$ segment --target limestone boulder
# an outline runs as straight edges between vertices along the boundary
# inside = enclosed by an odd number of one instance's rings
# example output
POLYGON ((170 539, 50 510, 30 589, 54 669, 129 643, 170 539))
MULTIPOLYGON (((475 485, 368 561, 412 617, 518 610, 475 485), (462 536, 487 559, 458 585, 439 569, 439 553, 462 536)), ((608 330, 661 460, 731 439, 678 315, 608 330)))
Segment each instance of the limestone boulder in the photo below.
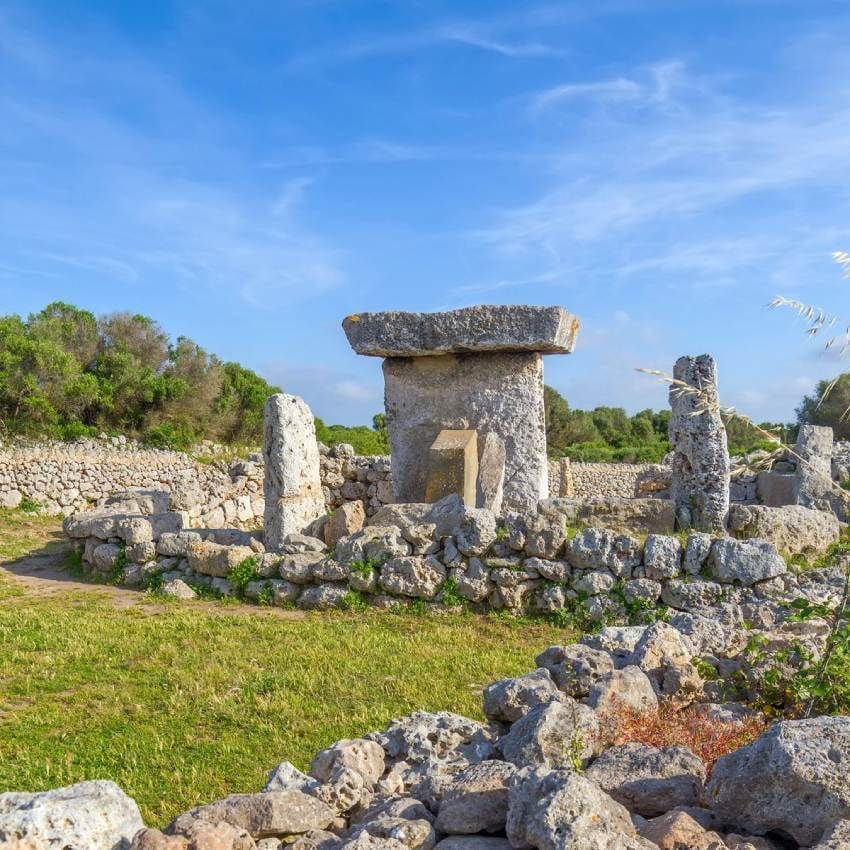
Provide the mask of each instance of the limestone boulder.
POLYGON ((562 696, 547 669, 542 668, 518 677, 502 679, 486 687, 483 693, 483 702, 484 714, 488 719, 512 724, 528 713, 530 709, 556 701, 562 701, 562 696))
POLYGON ((364 525, 366 518, 365 508, 361 499, 348 502, 345 502, 333 511, 323 530, 325 543, 333 550, 338 541, 360 530, 364 525))
POLYGON ((144 827, 137 804, 112 781, 95 780, 37 793, 9 792, 0 794, 0 847, 19 847, 23 850, 44 850, 70 847, 88 850, 118 850, 129 845, 135 834, 144 827))
POLYGON ((230 546, 202 540, 190 542, 187 548, 187 558, 189 566, 196 574, 224 578, 236 567, 249 558, 255 558, 257 554, 248 546, 230 546))
POLYGON ((323 802, 300 791, 271 791, 252 794, 234 794, 209 804, 192 809, 176 818, 165 831, 174 834, 182 834, 194 827, 195 822, 215 823, 224 822, 244 830, 255 840, 270 837, 280 837, 307 832, 312 829, 323 829, 334 821, 336 813, 323 802))
POLYGON ((694 806, 699 804, 706 775, 705 765, 687 747, 673 746, 661 749, 638 743, 627 743, 609 748, 589 767, 584 775, 631 812, 650 818, 663 814, 678 806, 694 806))
POLYGON ((349 566, 353 563, 368 561, 374 564, 381 564, 395 557, 406 556, 411 553, 411 546, 403 536, 401 528, 397 526, 370 525, 353 534, 338 540, 336 548, 336 559, 342 565, 349 566))
POLYGON ((660 850, 720 850, 725 850, 729 847, 718 833, 706 829, 685 811, 672 811, 642 824, 639 830, 642 837, 649 841, 660 850))
POLYGON ((840 524, 834 513, 805 507, 801 505, 788 505, 781 507, 770 507, 766 505, 731 505, 729 517, 729 529, 738 538, 757 538, 771 542, 780 554, 787 556, 802 554, 817 554, 824 551, 840 537, 840 524))
POLYGON ((565 696, 562 701, 552 702, 532 709, 512 725, 509 732, 500 739, 500 746, 505 760, 521 767, 544 765, 550 769, 565 768, 575 768, 577 764, 586 763, 597 750, 599 737, 599 725, 596 717, 590 708, 565 696))
POLYGON ((616 669, 610 653, 580 644, 575 644, 567 646, 551 646, 537 657, 535 663, 549 671, 552 678, 559 689, 575 699, 587 696, 594 685, 603 677, 616 669))
POLYGON ((801 845, 813 845, 839 820, 850 818, 850 717, 836 716, 774 723, 771 728, 752 743, 720 758, 716 764, 706 788, 706 803, 730 823, 755 834, 764 834, 772 830, 790 837, 801 845))
POLYGON ((311 776, 321 782, 327 782, 338 767, 349 768, 360 774, 369 788, 373 788, 384 772, 385 758, 384 750, 378 742, 365 739, 344 739, 321 751, 314 757, 310 770, 311 776))
POLYGON ((644 564, 647 578, 657 580, 664 580, 674 578, 681 572, 682 552, 682 546, 679 540, 674 537, 656 534, 649 534, 646 539, 644 553, 644 564))
POLYGON ((712 544, 707 563, 712 576, 721 583, 748 586, 783 574, 788 571, 786 563, 776 550, 771 542, 759 540, 742 541, 726 539, 716 539, 712 544))
POLYGON ((544 768, 530 768, 520 772, 515 776, 510 789, 506 833, 511 846, 517 850, 565 850, 569 848, 580 850, 637 850, 649 847, 638 836, 627 810, 602 791, 597 785, 581 775, 570 771, 560 770, 551 771, 544 768))
POLYGON ((304 610, 329 610, 340 607, 344 604, 349 590, 343 584, 327 583, 322 583, 305 587, 298 596, 296 603, 298 607, 304 610))
POLYGON ((575 518, 582 523, 595 528, 610 529, 623 533, 642 534, 654 533, 668 534, 674 530, 674 511, 672 501, 668 499, 645 497, 637 498, 595 497, 580 504, 575 518))
POLYGON ((472 765, 455 775, 442 797, 436 821, 437 829, 446 834, 472 834, 481 832, 494 833, 504 830, 507 817, 509 784, 516 770, 515 766, 506 762, 491 760, 472 765))
POLYGON ((174 578, 162 583, 160 587, 160 591, 163 595, 173 597, 182 600, 189 600, 197 598, 197 592, 183 580, 179 578, 174 578))
POLYGON ((446 569, 436 557, 420 557, 412 556, 394 558, 382 566, 379 581, 381 587, 388 592, 410 597, 429 599, 436 594, 440 584, 446 577, 446 569))
POLYGON ((621 708, 628 708, 641 713, 655 711, 658 707, 658 699, 650 679, 639 667, 631 665, 614 671, 601 678, 592 688, 588 697, 588 703, 601 717, 616 717, 621 708))
POLYGON ((613 576, 630 579, 634 568, 640 565, 642 557, 640 544, 635 538, 605 530, 589 528, 579 532, 566 546, 567 559, 574 568, 592 570, 608 570, 613 576))

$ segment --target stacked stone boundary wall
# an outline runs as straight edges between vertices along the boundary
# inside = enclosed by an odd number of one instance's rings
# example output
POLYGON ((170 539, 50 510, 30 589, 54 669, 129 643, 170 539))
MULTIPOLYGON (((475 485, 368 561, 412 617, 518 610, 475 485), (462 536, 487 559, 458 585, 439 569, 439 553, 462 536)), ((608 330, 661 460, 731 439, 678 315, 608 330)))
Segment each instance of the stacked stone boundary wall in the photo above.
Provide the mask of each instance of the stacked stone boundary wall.
POLYGON ((573 461, 571 465, 574 498, 582 500, 597 498, 631 498, 635 496, 637 483, 641 476, 656 468, 656 464, 596 463, 585 463, 573 461))
MULTIPOLYGON (((123 437, 109 440, 89 440, 66 443, 13 444, 0 447, 0 507, 15 508, 25 499, 37 503, 43 512, 68 515, 100 505, 113 493, 134 489, 158 490, 170 493, 172 508, 185 513, 190 524, 211 527, 235 526, 247 529, 262 524, 264 509, 263 483, 264 467, 261 454, 256 453, 243 460, 203 463, 184 453, 146 448, 123 437)), ((368 516, 392 499, 389 457, 356 457, 350 446, 342 445, 329 448, 321 446, 320 464, 324 499, 329 511, 349 501, 362 500, 368 516)))

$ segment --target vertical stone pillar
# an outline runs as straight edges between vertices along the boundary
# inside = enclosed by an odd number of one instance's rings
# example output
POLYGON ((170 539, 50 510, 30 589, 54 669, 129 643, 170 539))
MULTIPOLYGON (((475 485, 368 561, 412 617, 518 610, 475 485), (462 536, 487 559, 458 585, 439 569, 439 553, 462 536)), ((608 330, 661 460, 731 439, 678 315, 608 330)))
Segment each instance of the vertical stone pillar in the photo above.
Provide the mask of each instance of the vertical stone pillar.
POLYGON ((795 450, 798 456, 796 478, 796 503, 805 507, 828 511, 832 510, 833 493, 832 472, 833 430, 828 426, 800 425, 795 450))
POLYGON ((320 477, 320 463, 313 416, 309 408, 303 400, 295 396, 277 393, 267 400, 264 412, 264 441, 263 450, 265 466, 264 494, 265 500, 264 531, 266 551, 279 551, 287 534, 302 531, 326 511, 320 477))
POLYGON ((672 470, 671 493, 678 527, 719 533, 725 530, 730 501, 729 489, 730 469, 726 433, 719 411, 716 368, 714 360, 709 354, 696 357, 681 357, 675 363, 673 378, 699 390, 699 394, 681 392, 675 384, 671 386, 669 396, 672 412, 669 428, 669 438, 672 451, 672 470))

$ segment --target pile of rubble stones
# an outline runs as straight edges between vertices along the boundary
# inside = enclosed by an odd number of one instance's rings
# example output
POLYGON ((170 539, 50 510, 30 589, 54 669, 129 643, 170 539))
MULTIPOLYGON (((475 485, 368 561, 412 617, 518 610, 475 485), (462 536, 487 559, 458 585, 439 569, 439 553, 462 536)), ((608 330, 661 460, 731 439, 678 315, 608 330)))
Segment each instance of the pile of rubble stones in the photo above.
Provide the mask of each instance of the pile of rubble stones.
POLYGON ((392 721, 384 731, 336 742, 316 755, 306 775, 285 761, 273 769, 262 792, 235 794, 182 813, 163 830, 144 828, 137 805, 112 782, 93 781, 37 794, 0 794, 0 847, 33 850, 60 847, 112 850, 426 850, 720 850, 839 850, 850 846, 850 717, 838 716, 776 722, 749 744, 720 757, 711 769, 688 747, 615 742, 610 721, 625 707, 648 714, 668 699, 717 723, 740 724, 750 711, 743 704, 714 702, 714 689, 699 681, 690 659, 709 643, 734 643, 740 639, 733 602, 693 616, 690 629, 665 623, 636 627, 608 627, 569 646, 551 646, 536 658, 537 670, 492 684, 483 691, 484 723, 446 712, 420 712, 392 721))

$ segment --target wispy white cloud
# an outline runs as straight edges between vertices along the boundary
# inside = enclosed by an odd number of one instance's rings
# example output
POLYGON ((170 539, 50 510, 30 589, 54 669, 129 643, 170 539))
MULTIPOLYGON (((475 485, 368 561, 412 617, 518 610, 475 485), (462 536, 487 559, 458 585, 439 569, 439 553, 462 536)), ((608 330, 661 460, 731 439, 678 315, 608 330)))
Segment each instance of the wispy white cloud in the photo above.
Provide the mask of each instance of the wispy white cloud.
POLYGON ((606 101, 633 100, 640 98, 643 94, 643 87, 632 80, 623 78, 592 82, 563 84, 544 90, 533 97, 531 108, 535 112, 539 112, 564 101, 585 98, 606 101))
POLYGON ((448 25, 434 32, 435 40, 443 40, 473 47, 509 58, 559 57, 565 55, 567 50, 539 42, 515 42, 495 38, 483 31, 468 25, 448 25))

